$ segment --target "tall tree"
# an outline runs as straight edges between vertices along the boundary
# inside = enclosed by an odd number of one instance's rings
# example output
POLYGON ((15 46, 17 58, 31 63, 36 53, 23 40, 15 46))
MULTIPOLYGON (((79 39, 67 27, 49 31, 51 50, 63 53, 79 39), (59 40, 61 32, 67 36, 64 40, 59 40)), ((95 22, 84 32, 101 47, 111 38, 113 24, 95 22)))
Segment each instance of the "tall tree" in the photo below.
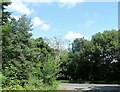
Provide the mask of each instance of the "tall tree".
POLYGON ((1 3, 0 6, 1 10, 0 8, 0 25, 4 25, 8 20, 10 17, 11 12, 10 14, 10 12, 6 11, 6 6, 10 5, 11 4, 10 0, 6 0, 4 1, 2 0, 0 3, 1 3))
MULTIPOLYGON (((10 0, 5 0, 3 1, 4 0, 0 1, 0 61, 2 61, 2 34, 1 36, 2 32, 2 25, 6 24, 7 23, 9 18, 10 18, 10 14, 12 14, 10 12, 6 11, 6 6, 10 5, 11 4, 10 0)), ((0 62, 0 72, 2 69, 1 70, 2 67, 2 62, 0 62)))
MULTIPOLYGON (((112 79, 117 80, 119 80, 118 76, 120 76, 119 74, 120 70, 120 66, 119 68, 118 66, 120 62, 119 57, 119 51, 120 53, 119 48, 120 48, 119 44, 118 35, 118 31, 114 30, 108 30, 106 31, 102 32, 104 33, 99 33, 95 34, 92 38, 92 42, 94 45, 93 61, 98 62, 100 63, 98 63, 99 69, 99 74, 101 74, 101 78, 99 75, 100 78, 99 79, 103 78, 101 79, 103 80, 114 80, 112 79), (113 76, 116 75, 116 77, 113 76)), ((97 75, 96 73, 95 75, 97 75)))
POLYGON ((73 80, 79 81, 80 80, 87 80, 89 79, 90 67, 90 63, 91 51, 92 47, 91 49, 92 45, 91 42, 86 40, 87 39, 81 38, 79 39, 75 39, 73 43, 72 44, 72 50, 69 54, 69 60, 68 58, 69 63, 68 70, 68 76, 73 80))
MULTIPOLYGON (((7 77, 9 78, 7 80, 8 82, 9 87, 11 84, 9 84, 10 82, 11 83, 12 79, 16 80, 15 82, 14 80, 15 85, 17 83, 16 81, 19 80, 20 80, 20 83, 19 83, 22 87, 24 84, 26 80, 27 82, 28 77, 29 73, 28 75, 29 71, 27 71, 31 68, 29 67, 30 59, 31 56, 30 55, 31 51, 30 50, 31 44, 29 40, 31 36, 31 34, 27 32, 30 31, 31 31, 31 24, 30 19, 28 19, 24 14, 20 19, 16 21, 15 19, 14 19, 3 26, 2 35, 3 42, 2 45, 2 59, 3 63, 2 64, 3 74, 7 77)), ((7 85, 6 83, 5 85, 7 85)))

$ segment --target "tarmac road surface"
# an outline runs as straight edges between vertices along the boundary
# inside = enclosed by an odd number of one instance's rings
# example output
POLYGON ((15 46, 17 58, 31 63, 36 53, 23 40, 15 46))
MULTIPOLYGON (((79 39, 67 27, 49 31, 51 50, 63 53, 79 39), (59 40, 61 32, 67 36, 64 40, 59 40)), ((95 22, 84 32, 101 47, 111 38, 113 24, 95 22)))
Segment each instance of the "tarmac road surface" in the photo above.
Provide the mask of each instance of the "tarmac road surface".
POLYGON ((120 92, 120 85, 106 84, 84 84, 70 83, 62 83, 61 82, 60 87, 66 90, 70 90, 68 91, 73 90, 79 92, 120 92))

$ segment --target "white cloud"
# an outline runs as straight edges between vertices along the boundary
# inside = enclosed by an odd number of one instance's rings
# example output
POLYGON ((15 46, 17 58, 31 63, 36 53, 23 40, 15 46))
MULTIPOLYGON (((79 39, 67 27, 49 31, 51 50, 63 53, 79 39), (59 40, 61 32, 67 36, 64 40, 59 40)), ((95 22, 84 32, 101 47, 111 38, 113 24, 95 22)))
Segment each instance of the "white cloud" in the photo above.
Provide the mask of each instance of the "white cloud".
POLYGON ((50 27, 51 26, 39 17, 34 17, 32 20, 34 28, 35 27, 40 27, 42 31, 43 30, 48 30, 50 27))
POLYGON ((41 27, 41 30, 48 30, 50 27, 50 25, 46 23, 47 24, 43 24, 41 27))
POLYGON ((38 17, 34 17, 32 21, 33 21, 34 27, 39 26, 41 26, 43 24, 43 20, 42 20, 38 17))
POLYGON ((12 2, 12 4, 8 6, 8 9, 10 9, 18 12, 22 14, 30 15, 31 14, 33 10, 31 10, 20 0, 11 0, 12 2))
POLYGON ((70 8, 75 6, 79 3, 84 2, 84 0, 59 0, 60 6, 61 7, 66 7, 70 8))
POLYGON ((79 33, 71 31, 69 31, 65 36, 64 38, 69 40, 77 38, 82 38, 83 36, 79 33))

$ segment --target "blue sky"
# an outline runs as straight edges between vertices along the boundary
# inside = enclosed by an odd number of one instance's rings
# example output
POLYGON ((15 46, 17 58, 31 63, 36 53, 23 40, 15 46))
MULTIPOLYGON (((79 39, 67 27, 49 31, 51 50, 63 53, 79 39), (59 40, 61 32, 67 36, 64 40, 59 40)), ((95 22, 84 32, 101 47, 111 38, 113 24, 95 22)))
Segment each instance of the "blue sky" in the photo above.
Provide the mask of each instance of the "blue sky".
MULTIPOLYGON (((14 13, 11 15, 17 19, 22 15, 25 14, 29 17, 31 18, 33 25, 33 29, 32 33, 34 38, 43 37, 60 37, 60 36, 64 38, 64 39, 73 40, 76 38, 86 37, 84 38, 89 39, 90 39, 92 35, 98 32, 102 32, 105 30, 113 29, 117 29, 118 27, 118 4, 117 0, 114 0, 114 2, 109 2, 109 0, 108 0, 105 2, 90 2, 90 0, 85 0, 87 1, 81 0, 67 0, 69 1, 62 0, 54 2, 53 2, 49 0, 45 0, 41 2, 39 2, 39 0, 36 2, 30 1, 32 2, 24 2, 20 0, 11 0, 14 2, 7 8, 14 13)), ((96 0, 92 0, 94 1, 96 0)))

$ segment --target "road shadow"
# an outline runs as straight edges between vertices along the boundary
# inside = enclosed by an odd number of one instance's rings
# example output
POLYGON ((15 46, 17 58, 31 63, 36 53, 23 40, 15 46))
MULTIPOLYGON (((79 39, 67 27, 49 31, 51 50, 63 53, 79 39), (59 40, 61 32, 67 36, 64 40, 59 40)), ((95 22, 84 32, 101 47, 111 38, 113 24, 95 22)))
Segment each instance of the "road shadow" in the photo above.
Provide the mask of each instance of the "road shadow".
POLYGON ((95 86, 91 87, 88 87, 88 89, 78 89, 80 88, 76 89, 81 91, 82 90, 84 92, 120 92, 120 86, 95 86))

